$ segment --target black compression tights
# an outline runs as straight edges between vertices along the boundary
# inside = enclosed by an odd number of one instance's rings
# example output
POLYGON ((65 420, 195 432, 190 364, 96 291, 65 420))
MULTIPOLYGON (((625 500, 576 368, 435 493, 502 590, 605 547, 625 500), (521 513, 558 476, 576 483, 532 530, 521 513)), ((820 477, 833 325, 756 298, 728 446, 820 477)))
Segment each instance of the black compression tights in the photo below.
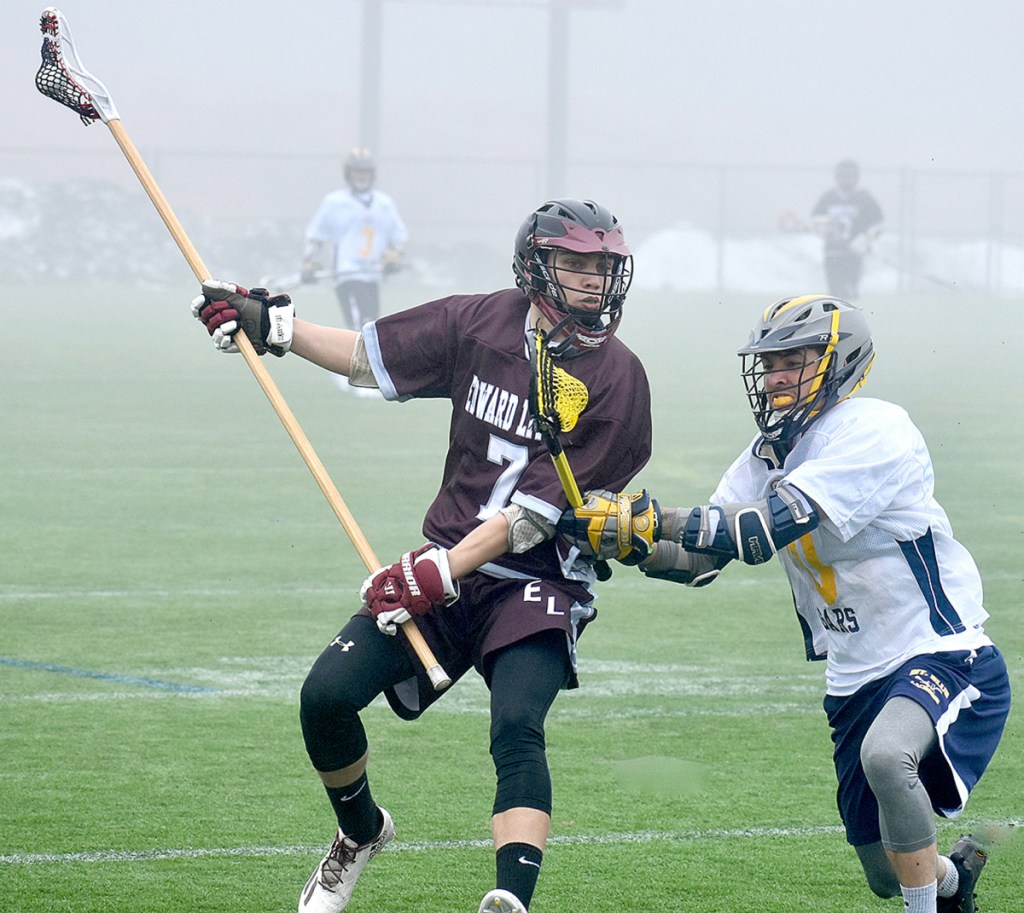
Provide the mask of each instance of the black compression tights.
POLYGON ((308 674, 301 691, 300 718, 307 752, 315 769, 322 772, 339 770, 356 762, 367 751, 367 738, 358 713, 389 686, 415 674, 411 663, 399 638, 380 635, 373 620, 364 616, 354 616, 346 625, 335 641, 322 652, 308 674))
MULTIPOLYGON (((494 814, 516 807, 534 808, 550 814, 552 802, 551 780, 546 759, 544 725, 547 712, 570 673, 565 633, 553 630, 542 632, 500 651, 493 660, 490 677, 491 699, 490 751, 495 765, 497 780, 494 814)), ((356 640, 361 649, 346 651, 336 644, 327 648, 314 664, 302 688, 300 716, 307 752, 316 771, 336 771, 355 763, 367 750, 367 737, 358 713, 388 686, 413 675, 412 665, 399 641, 379 635, 372 620, 357 615, 338 636, 342 644, 356 640)))
POLYGON ((544 726, 546 716, 559 690, 567 682, 569 667, 565 633, 550 629, 500 651, 493 662, 490 681, 491 703, 490 751, 495 765, 497 784, 493 813, 497 814, 518 807, 528 807, 550 814, 552 806, 552 787, 546 756, 544 726))

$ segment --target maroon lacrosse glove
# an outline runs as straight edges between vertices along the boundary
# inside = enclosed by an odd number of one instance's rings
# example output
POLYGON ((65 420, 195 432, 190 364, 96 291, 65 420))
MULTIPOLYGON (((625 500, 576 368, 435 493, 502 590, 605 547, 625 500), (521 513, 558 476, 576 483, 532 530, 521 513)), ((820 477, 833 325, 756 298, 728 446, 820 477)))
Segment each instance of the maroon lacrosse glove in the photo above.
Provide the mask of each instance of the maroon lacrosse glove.
POLYGON ((233 336, 240 328, 248 336, 256 353, 262 355, 268 352, 281 357, 291 348, 294 308, 288 295, 269 296, 266 289, 248 289, 234 284, 216 280, 207 280, 202 287, 203 294, 192 300, 192 313, 206 327, 218 349, 227 352, 238 352, 233 336))
POLYGON ((408 620, 411 615, 423 615, 435 608, 451 604, 459 595, 459 584, 452 579, 447 550, 428 543, 415 551, 404 554, 398 562, 376 571, 367 578, 361 589, 362 602, 370 611, 382 632, 393 635, 397 626, 408 620))

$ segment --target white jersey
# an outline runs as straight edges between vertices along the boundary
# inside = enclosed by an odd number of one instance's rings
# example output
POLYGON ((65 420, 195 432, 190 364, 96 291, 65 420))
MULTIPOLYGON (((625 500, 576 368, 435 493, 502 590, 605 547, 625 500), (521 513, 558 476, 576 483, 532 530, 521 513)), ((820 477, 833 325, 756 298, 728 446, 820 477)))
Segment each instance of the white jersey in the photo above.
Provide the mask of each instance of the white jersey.
POLYGON ((818 528, 778 552, 793 591, 809 659, 826 659, 827 693, 848 696, 868 682, 882 678, 917 654, 977 648, 990 642, 981 626, 986 619, 980 574, 969 552, 953 537, 948 518, 934 497, 933 466, 923 437, 903 408, 877 399, 855 398, 839 403, 811 425, 795 445, 781 469, 763 454, 759 436, 727 471, 711 499, 715 504, 764 500, 782 477, 816 502, 822 519, 818 528))
POLYGON ((407 239, 407 229, 392 198, 387 194, 375 190, 359 194, 346 190, 336 190, 325 197, 307 227, 306 240, 333 245, 333 266, 339 280, 354 279, 365 281, 379 281, 381 274, 381 263, 384 252, 390 248, 401 251, 407 239))

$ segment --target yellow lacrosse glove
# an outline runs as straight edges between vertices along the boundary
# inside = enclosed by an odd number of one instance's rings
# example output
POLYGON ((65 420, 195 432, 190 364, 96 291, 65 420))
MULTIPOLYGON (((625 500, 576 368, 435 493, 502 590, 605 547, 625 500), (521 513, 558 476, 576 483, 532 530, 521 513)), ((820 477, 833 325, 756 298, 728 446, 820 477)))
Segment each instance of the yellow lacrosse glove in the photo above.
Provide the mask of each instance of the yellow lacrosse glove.
POLYGON ((581 556, 590 561, 614 559, 628 565, 636 565, 650 554, 653 545, 660 537, 660 508, 646 489, 634 494, 597 490, 586 492, 582 506, 564 511, 557 525, 558 534, 562 541, 579 549, 581 556))

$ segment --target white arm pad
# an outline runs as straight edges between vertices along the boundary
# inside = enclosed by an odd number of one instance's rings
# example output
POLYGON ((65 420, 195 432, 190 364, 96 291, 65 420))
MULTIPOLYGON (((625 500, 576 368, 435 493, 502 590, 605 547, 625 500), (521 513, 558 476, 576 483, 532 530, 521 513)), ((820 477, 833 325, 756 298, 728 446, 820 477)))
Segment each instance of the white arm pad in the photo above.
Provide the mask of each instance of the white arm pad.
POLYGON ((541 515, 518 504, 508 506, 498 511, 505 517, 508 524, 508 539, 509 553, 520 554, 553 537, 555 533, 555 526, 541 515))
POLYGON ((370 366, 366 350, 363 334, 360 332, 357 337, 350 363, 348 379, 351 386, 374 388, 379 386, 370 366))

